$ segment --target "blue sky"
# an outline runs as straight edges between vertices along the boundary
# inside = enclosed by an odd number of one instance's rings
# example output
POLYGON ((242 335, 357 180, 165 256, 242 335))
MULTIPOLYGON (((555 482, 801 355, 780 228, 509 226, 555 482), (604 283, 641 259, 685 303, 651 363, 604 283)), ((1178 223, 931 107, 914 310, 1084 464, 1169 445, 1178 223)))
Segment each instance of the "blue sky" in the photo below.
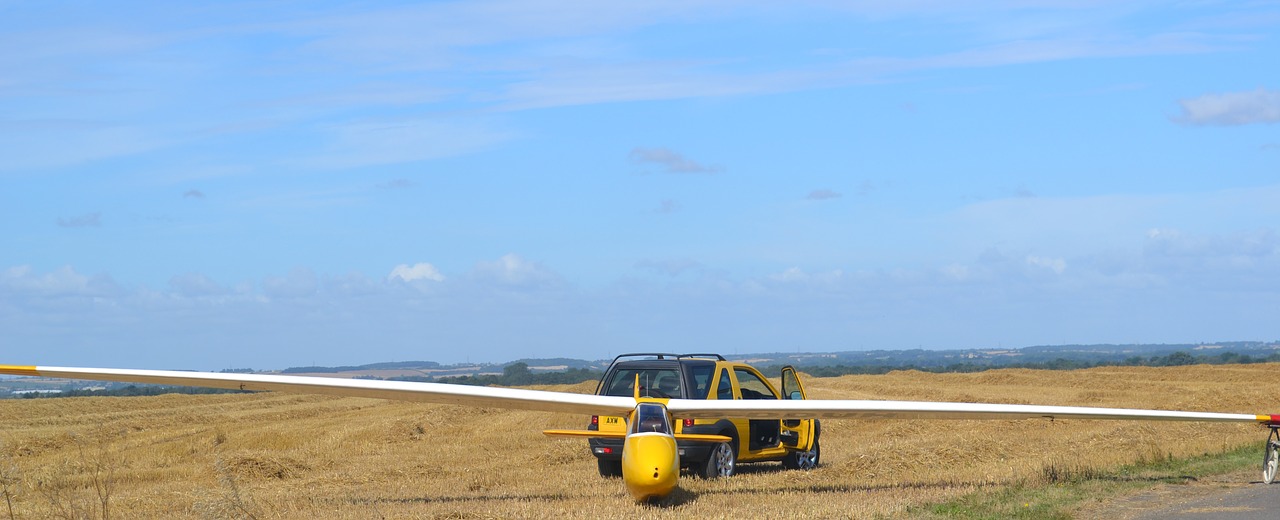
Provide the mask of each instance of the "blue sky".
POLYGON ((0 348, 6 362, 163 368, 279 367, 418 359, 453 362, 560 356, 596 359, 636 350, 746 352, 1001 347, 1072 343, 1142 343, 1280 339, 1274 323, 1280 308, 1280 2, 787 2, 479 2, 426 3, 0 3, 0 348))

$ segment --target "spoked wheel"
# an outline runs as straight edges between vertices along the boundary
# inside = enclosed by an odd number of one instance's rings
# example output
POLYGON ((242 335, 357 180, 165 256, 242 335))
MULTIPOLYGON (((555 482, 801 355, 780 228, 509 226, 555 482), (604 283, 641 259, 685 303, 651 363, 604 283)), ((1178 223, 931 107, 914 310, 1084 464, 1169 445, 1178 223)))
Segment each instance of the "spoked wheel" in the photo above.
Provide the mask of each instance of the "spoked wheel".
POLYGON ((736 463, 736 447, 733 442, 719 443, 713 450, 710 456, 699 473, 702 478, 709 479, 732 476, 734 472, 736 463))
POLYGON ((1273 483, 1277 475, 1277 471, 1280 466, 1280 434, 1277 429, 1272 429, 1268 439, 1265 451, 1263 465, 1263 479, 1264 483, 1269 484, 1273 483))
POLYGON ((810 450, 801 452, 790 452, 783 460, 783 466, 789 469, 812 470, 818 466, 820 458, 820 445, 816 438, 810 450))

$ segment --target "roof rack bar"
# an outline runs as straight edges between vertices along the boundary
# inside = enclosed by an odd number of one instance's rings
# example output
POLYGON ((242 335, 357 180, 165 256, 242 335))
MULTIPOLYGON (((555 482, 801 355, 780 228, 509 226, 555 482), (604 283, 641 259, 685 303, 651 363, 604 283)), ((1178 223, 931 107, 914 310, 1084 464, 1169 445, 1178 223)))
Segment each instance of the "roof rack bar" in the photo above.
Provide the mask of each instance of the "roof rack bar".
POLYGON ((719 354, 715 353, 691 353, 689 354, 683 354, 678 356, 679 359, 686 358, 714 358, 720 361, 726 361, 726 359, 719 354))
POLYGON ((673 358, 677 359, 694 358, 713 358, 723 362, 727 360, 720 355, 713 353, 695 353, 685 354, 663 353, 628 353, 622 354, 615 357, 611 364, 616 363, 621 359, 625 357, 647 357, 651 356, 657 359, 664 359, 673 358))

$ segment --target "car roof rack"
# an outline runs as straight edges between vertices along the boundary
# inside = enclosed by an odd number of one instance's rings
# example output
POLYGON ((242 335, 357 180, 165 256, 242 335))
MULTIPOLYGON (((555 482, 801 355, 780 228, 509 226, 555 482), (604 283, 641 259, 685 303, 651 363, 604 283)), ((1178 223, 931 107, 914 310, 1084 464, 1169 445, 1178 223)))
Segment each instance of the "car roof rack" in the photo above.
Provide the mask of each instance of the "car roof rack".
POLYGON ((614 364, 623 358, 638 357, 653 357, 660 360, 673 358, 675 359, 698 358, 713 358, 723 362, 727 360, 719 354, 709 353, 676 354, 672 353, 628 353, 619 355, 615 357, 611 364, 614 364))
POLYGON ((727 361, 724 357, 719 354, 715 353, 692 353, 688 354, 682 354, 677 357, 681 359, 688 358, 712 358, 716 359, 720 361, 727 361))

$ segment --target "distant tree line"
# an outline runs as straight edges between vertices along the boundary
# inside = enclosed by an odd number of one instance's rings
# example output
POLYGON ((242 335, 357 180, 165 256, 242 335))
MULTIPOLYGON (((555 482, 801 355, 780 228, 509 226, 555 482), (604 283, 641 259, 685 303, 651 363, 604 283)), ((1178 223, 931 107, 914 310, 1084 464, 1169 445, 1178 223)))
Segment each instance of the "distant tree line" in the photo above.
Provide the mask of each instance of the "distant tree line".
MULTIPOLYGON (((845 365, 803 366, 799 368, 809 375, 815 377, 836 377, 844 375, 878 375, 900 370, 915 370, 934 373, 969 373, 1008 368, 1018 368, 1048 370, 1071 370, 1110 366, 1136 366, 1159 367, 1205 364, 1215 365, 1228 364, 1246 364, 1280 362, 1280 353, 1274 353, 1264 357, 1244 355, 1233 352, 1224 352, 1212 355, 1194 355, 1184 351, 1178 351, 1167 355, 1147 357, 1135 356, 1120 360, 1085 361, 1062 358, 1041 362, 997 364, 989 364, 968 362, 928 366, 910 364, 888 365, 845 365)), ((783 368, 779 365, 762 368, 764 372, 771 374, 779 372, 783 368)))
POLYGON ((408 369, 431 368, 437 368, 441 365, 437 362, 425 361, 404 361, 402 362, 390 362, 376 363, 357 366, 348 366, 326 367, 317 366, 295 367, 286 368, 280 373, 332 373, 367 370, 389 370, 408 369))
POLYGON ((434 378, 427 376, 410 376, 389 378, 390 380, 407 381, 418 381, 481 386, 517 386, 555 384, 569 384, 598 380, 603 376, 603 372, 586 368, 572 368, 562 371, 533 372, 529 368, 528 364, 523 362, 515 362, 505 366, 501 375, 493 374, 450 376, 445 376, 434 378))
POLYGON ((61 397, 83 397, 106 396, 117 397, 154 396, 168 394, 215 394, 238 393, 253 393, 248 391, 226 389, 182 386, 132 385, 103 389, 66 389, 58 393, 27 393, 20 396, 25 399, 61 397))

